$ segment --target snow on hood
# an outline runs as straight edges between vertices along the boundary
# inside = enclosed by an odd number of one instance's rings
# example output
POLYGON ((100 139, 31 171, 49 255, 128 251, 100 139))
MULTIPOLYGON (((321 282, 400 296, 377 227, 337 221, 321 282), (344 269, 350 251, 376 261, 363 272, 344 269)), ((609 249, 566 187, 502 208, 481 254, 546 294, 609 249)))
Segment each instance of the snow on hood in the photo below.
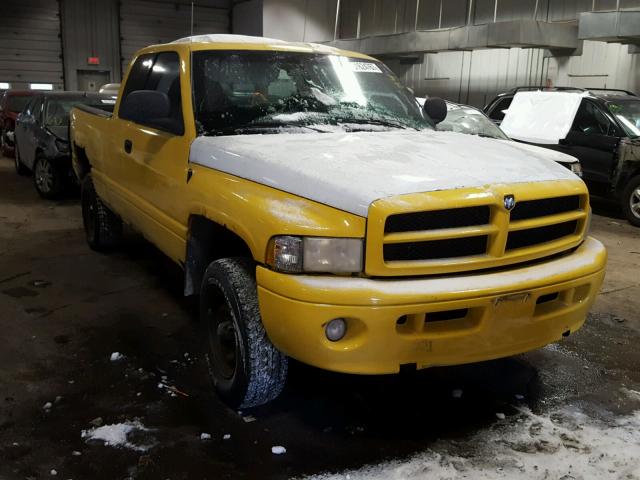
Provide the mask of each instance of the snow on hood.
POLYGON ((191 162, 243 178, 365 217, 372 202, 379 199, 404 194, 513 183, 578 179, 569 171, 538 152, 525 150, 511 143, 451 132, 421 131, 391 131, 387 132, 242 135, 214 137, 199 137, 192 143, 190 155, 191 162))

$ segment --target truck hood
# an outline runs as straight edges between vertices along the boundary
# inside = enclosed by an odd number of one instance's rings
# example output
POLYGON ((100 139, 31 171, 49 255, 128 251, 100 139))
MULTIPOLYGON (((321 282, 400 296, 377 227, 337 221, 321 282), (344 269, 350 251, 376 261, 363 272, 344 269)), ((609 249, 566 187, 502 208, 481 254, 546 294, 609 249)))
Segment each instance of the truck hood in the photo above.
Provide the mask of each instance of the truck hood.
POLYGON ((385 132, 242 135, 214 137, 198 137, 191 145, 190 162, 243 178, 365 217, 372 201, 396 195, 501 184, 577 179, 571 172, 538 152, 525 150, 511 143, 451 132, 401 130, 385 132))

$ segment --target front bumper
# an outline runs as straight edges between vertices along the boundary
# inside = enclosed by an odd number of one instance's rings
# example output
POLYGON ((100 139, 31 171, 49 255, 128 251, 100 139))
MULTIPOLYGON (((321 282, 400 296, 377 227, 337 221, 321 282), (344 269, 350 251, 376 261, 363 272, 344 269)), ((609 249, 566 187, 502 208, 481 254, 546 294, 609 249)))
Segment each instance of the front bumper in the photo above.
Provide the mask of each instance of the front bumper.
POLYGON ((401 365, 414 364, 419 368, 477 362, 517 354, 544 346, 581 327, 604 279, 607 254, 603 244, 589 237, 572 253, 539 264, 495 272, 434 278, 402 279, 368 279, 348 277, 281 274, 262 267, 257 268, 258 294, 263 323, 271 341, 283 353, 305 363, 328 370, 361 374, 397 373, 401 365), (347 319, 348 329, 346 336, 338 342, 328 342, 323 331, 325 323, 338 316, 347 319))

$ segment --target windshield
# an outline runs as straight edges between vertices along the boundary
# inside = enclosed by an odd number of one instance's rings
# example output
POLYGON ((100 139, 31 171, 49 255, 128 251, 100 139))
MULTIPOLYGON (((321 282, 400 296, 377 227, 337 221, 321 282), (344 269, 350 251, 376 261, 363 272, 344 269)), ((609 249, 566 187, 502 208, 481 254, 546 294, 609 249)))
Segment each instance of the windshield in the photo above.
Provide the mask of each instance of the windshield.
POLYGON ((501 139, 510 139, 507 135, 480 111, 470 107, 454 105, 448 104, 447 115, 445 119, 437 125, 437 130, 450 131, 487 137, 501 139))
POLYGON ((72 107, 79 104, 89 105, 98 108, 104 108, 104 102, 97 98, 81 96, 74 98, 50 98, 47 104, 44 124, 51 127, 60 126, 68 126, 69 120, 69 114, 72 107))
POLYGON ((193 53, 193 94, 194 110, 199 134, 226 135, 245 133, 277 133, 281 131, 328 131, 339 129, 346 131, 379 130, 411 128, 416 129, 433 128, 432 120, 425 118, 413 98, 389 69, 381 63, 365 60, 333 55, 285 52, 233 52, 202 51, 193 53))
POLYGON ((610 111, 616 118, 622 126, 629 137, 640 137, 640 100, 627 100, 619 101, 608 102, 607 105, 610 111))
POLYGON ((7 110, 16 113, 21 113, 32 98, 32 96, 28 95, 8 95, 7 102, 7 110))

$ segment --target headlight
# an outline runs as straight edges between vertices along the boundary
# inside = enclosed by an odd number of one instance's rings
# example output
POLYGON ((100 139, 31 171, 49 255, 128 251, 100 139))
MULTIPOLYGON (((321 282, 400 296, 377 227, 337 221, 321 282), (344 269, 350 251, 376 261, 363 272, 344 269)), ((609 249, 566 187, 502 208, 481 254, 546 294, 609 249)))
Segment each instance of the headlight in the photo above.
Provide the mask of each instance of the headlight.
POLYGON ((290 273, 313 272, 336 273, 357 273, 362 271, 363 259, 363 240, 356 238, 297 237, 293 236, 277 236, 270 240, 267 253, 267 264, 279 271, 290 273))
POLYGON ((55 143, 56 147, 60 153, 67 153, 69 150, 69 143, 65 141, 57 139, 56 138, 55 143))
POLYGON ((577 162, 570 164, 570 170, 575 174, 580 177, 582 177, 583 174, 582 171, 581 163, 580 162, 577 162))

